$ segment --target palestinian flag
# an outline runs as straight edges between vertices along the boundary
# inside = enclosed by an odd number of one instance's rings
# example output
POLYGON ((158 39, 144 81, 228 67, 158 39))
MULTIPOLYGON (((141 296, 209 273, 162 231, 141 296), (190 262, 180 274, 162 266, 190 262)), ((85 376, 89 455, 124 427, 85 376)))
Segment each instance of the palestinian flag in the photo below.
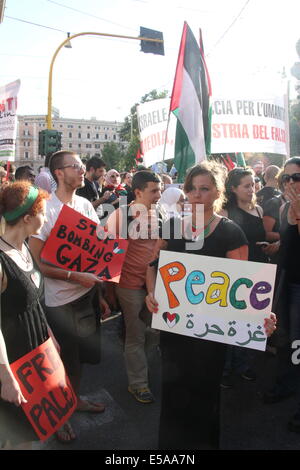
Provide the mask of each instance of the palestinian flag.
POLYGON ((187 23, 185 21, 180 47, 174 82, 171 99, 170 110, 174 113, 177 118, 177 123, 175 145, 175 155, 174 164, 178 172, 178 182, 183 182, 187 169, 206 158, 206 155, 210 153, 210 113, 209 98, 211 95, 211 87, 208 73, 204 57, 202 39, 200 36, 200 47, 187 23))

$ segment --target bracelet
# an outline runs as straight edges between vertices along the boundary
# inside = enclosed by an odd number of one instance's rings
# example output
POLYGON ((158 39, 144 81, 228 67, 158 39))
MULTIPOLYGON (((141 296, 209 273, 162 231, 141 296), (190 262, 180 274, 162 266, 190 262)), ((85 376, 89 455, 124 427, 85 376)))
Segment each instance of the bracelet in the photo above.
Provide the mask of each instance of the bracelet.
POLYGON ((68 280, 69 282, 71 275, 71 273, 73 272, 69 271, 68 270, 66 280, 68 280))

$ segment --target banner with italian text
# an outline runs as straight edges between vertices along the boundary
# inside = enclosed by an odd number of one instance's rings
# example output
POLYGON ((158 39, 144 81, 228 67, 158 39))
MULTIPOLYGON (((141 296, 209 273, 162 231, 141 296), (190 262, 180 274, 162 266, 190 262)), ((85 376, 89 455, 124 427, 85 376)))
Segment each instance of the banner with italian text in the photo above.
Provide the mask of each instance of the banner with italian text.
POLYGON ((17 99, 20 86, 20 80, 17 80, 4 86, 0 87, 0 160, 5 161, 15 161, 15 150, 17 130, 17 99))
POLYGON ((274 153, 289 156, 289 138, 288 111, 286 95, 258 99, 244 98, 213 98, 212 103, 211 153, 228 153, 245 152, 274 153))
POLYGON ((273 296, 276 271, 276 266, 271 264, 220 258, 165 251, 161 251, 155 290, 155 297, 159 305, 159 311, 152 316, 152 328, 196 338, 209 340, 259 350, 265 350, 266 344, 266 337, 264 329, 264 319, 270 316, 273 296))
POLYGON ((174 152, 176 125, 176 118, 171 114, 168 126, 170 102, 170 98, 165 98, 143 103, 137 106, 137 114, 142 154, 143 152, 144 166, 149 167, 155 163, 174 158, 174 152))

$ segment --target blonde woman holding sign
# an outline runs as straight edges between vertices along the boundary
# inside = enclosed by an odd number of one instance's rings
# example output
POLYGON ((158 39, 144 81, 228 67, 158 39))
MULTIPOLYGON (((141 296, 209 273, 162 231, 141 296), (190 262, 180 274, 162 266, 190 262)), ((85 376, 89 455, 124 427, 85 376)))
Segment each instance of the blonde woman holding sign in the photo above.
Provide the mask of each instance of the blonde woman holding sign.
POLYGON ((0 380, 1 384, 0 405, 0 449, 9 448, 29 448, 29 442, 38 439, 20 406, 26 401, 11 370, 10 365, 46 341, 52 333, 48 326, 43 310, 40 304, 40 299, 43 294, 43 284, 42 277, 36 267, 25 241, 30 235, 39 233, 45 219, 45 201, 48 197, 48 193, 31 186, 29 182, 17 182, 2 188, 0 195, 0 212, 2 216, 1 226, 5 225, 5 230, 0 239, 0 282, 1 288, 0 331, 0 380))
MULTIPOLYGON (((159 435, 159 449, 217 449, 219 445, 219 422, 220 384, 225 356, 226 344, 161 331, 162 371, 162 400, 159 435)), ((185 181, 184 189, 188 202, 192 207, 191 230, 196 234, 204 231, 204 242, 202 248, 195 242, 186 239, 184 235, 179 239, 175 239, 176 224, 181 224, 180 219, 171 219, 170 239, 157 241, 156 252, 158 257, 160 249, 178 252, 241 260, 248 260, 248 250, 247 241, 241 229, 233 222, 228 219, 217 214, 223 202, 223 171, 218 164, 210 162, 204 162, 190 169, 185 181), (197 227, 196 209, 201 204, 204 209, 204 228, 197 227)), ((155 280, 156 276, 154 266, 149 266, 147 273, 147 283, 148 295, 146 299, 148 309, 152 312, 157 311, 158 305, 154 295, 155 280)), ((275 329, 275 315, 265 323, 267 335, 275 329)))

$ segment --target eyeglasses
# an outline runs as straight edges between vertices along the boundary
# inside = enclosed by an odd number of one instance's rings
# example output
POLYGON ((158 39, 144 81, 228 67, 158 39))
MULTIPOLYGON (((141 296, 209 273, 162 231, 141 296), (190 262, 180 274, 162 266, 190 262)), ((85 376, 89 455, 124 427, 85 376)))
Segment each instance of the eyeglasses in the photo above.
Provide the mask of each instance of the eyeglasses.
POLYGON ((59 169, 72 168, 77 171, 81 171, 85 172, 86 170, 86 166, 82 164, 76 163, 73 164, 65 165, 62 167, 57 168, 59 169))
POLYGON ((293 182, 300 182, 300 173, 295 173, 291 175, 285 174, 282 175, 282 181, 283 183, 287 183, 291 181, 290 180, 291 178, 293 182))

